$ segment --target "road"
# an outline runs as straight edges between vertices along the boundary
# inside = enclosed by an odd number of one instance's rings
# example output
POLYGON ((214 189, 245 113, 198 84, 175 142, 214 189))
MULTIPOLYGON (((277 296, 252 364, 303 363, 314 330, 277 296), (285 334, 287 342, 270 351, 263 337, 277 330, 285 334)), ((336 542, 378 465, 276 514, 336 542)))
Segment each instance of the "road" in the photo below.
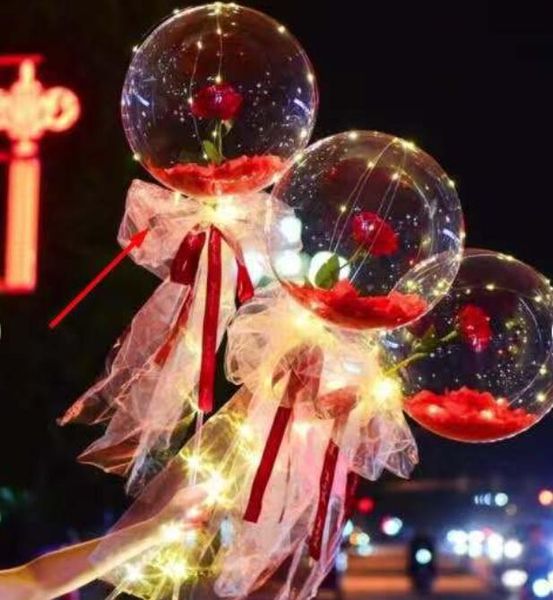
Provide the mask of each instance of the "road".
MULTIPOLYGON (((373 555, 367 558, 351 557, 349 563, 349 569, 342 582, 342 597, 338 599, 335 592, 328 590, 321 590, 316 600, 421 600, 421 598, 411 593, 409 580, 405 575, 405 550, 401 547, 377 547, 373 555)), ((436 591, 431 600, 501 600, 489 592, 481 579, 474 575, 460 569, 447 561, 441 561, 441 576, 437 579, 436 591)), ((104 600, 108 594, 107 588, 97 584, 82 592, 80 600, 104 600)), ((249 596, 253 600, 274 600, 275 592, 267 589, 249 596)), ((120 596, 117 600, 131 600, 131 596, 120 596)), ((207 597, 199 593, 194 597, 200 600, 207 597)))
MULTIPOLYGON (((348 571, 343 580, 342 586, 344 600, 376 600, 392 598, 396 600, 407 600, 417 597, 411 592, 409 579, 405 575, 405 550, 401 547, 389 547, 385 548, 376 548, 374 554, 366 558, 354 557, 350 558, 348 571)), ((444 559, 440 564, 441 573, 436 582, 434 598, 446 600, 496 600, 498 597, 488 591, 483 580, 475 575, 462 570, 444 559)), ((325 600, 326 596, 322 594, 320 600, 325 600)))

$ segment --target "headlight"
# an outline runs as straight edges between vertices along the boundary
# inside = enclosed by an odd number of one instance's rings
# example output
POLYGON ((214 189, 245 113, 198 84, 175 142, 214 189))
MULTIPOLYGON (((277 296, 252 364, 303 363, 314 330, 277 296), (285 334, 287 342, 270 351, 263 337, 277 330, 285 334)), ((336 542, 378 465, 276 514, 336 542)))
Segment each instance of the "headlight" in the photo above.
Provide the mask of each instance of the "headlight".
POLYGON ((549 596, 551 592, 551 587, 549 581, 546 579, 538 579, 532 583, 532 590, 536 597, 540 598, 544 598, 549 596))

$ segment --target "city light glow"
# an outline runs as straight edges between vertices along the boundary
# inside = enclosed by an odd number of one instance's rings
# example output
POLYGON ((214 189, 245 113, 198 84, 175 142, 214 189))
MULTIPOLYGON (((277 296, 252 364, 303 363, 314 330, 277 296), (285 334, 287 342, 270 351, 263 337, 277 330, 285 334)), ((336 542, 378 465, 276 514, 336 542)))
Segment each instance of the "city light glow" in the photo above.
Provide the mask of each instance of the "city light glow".
POLYGON ((553 491, 552 491, 548 489, 543 489, 545 490, 540 491, 538 498, 539 503, 543 506, 546 507, 553 505, 553 491))
POLYGON ((368 514, 374 510, 374 506, 375 504, 373 499, 369 497, 365 497, 360 499, 359 499, 357 507, 359 512, 362 514, 368 514))
POLYGON ((429 564, 432 560, 433 556, 432 552, 426 548, 421 548, 416 551, 415 558, 416 562, 421 565, 425 565, 429 564))
POLYGON ((518 589, 522 587, 526 583, 528 576, 525 570, 518 569, 509 569, 504 572, 501 577, 502 584, 509 589, 518 589))
POLYGON ((518 540, 514 539, 510 539, 505 542, 504 547, 504 554, 506 558, 511 560, 518 559, 522 555, 523 551, 523 546, 518 540))
POLYGON ((394 537, 398 535, 401 531, 403 527, 403 522, 400 518, 396 517, 388 517, 383 520, 381 525, 382 531, 386 536, 394 537))
POLYGON ((539 598, 543 598, 548 597, 551 593, 551 585, 547 579, 538 579, 532 583, 532 590, 535 596, 539 598))

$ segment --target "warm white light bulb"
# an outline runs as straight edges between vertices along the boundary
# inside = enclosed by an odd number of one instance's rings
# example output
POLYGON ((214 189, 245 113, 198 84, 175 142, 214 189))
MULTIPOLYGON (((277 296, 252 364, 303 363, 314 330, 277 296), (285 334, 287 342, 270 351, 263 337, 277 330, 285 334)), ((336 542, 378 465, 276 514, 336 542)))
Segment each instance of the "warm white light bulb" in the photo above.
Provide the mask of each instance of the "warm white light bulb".
POLYGON ((401 388, 399 382, 395 379, 383 376, 377 379, 372 386, 372 396, 379 402, 386 402, 398 398, 401 393, 401 388))
POLYGON ((143 571, 137 566, 132 564, 126 565, 126 575, 125 580, 131 583, 135 583, 141 580, 143 576, 143 571))
POLYGON ((279 223, 279 228, 280 232, 285 239, 288 244, 292 246, 298 244, 301 240, 302 224, 301 220, 294 216, 290 215, 283 218, 279 223))
MULTIPOLYGON (((310 263, 308 273, 308 278, 311 283, 315 284, 317 274, 321 268, 321 267, 335 254, 327 251, 321 251, 313 256, 310 263)), ((338 256, 338 262, 340 267, 339 276, 339 280, 343 280, 348 278, 351 272, 351 266, 347 265, 347 261, 344 257, 338 256)))
POLYGON ((191 470, 195 471, 199 470, 202 465, 202 462, 200 456, 196 454, 192 454, 186 458, 186 461, 188 466, 191 470))
POLYGON ((274 263, 275 269, 281 278, 285 279, 289 279, 301 276, 303 271, 303 262, 300 254, 291 250, 286 250, 281 252, 275 257, 275 261, 274 263))
POLYGON ((248 272, 251 281, 254 287, 258 285, 262 279, 266 275, 265 260, 264 256, 262 253, 255 250, 244 252, 244 262, 248 272))
POLYGON ((182 539, 183 533, 182 524, 175 522, 162 525, 161 530, 161 536, 164 542, 169 543, 174 543, 182 539))
POLYGON ((217 502, 227 486, 227 482, 225 478, 218 472, 214 471, 206 482, 205 487, 208 495, 207 498, 207 502, 211 504, 217 502))
POLYGON ((181 559, 174 559, 167 563, 163 567, 163 572, 171 579, 175 581, 180 581, 186 578, 188 571, 186 563, 181 559))

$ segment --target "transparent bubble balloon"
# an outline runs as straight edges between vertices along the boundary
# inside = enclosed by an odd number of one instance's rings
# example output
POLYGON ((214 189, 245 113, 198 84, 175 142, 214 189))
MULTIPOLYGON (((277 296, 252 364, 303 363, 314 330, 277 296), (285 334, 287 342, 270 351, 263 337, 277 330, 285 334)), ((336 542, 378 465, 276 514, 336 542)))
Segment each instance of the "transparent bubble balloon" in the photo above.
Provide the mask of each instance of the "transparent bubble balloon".
POLYGON ((383 359, 387 364, 389 378, 400 378, 408 414, 422 426, 443 437, 466 442, 490 442, 514 436, 532 426, 549 411, 553 403, 553 308, 553 294, 549 282, 532 268, 508 256, 485 250, 467 250, 458 275, 448 294, 431 312, 412 326, 387 334, 383 341, 383 359))
POLYGON ((158 27, 136 50, 125 81, 122 99, 122 114, 125 131, 135 156, 155 178, 175 190, 195 197, 207 197, 254 192, 270 185, 284 169, 292 156, 307 144, 315 121, 318 99, 316 83, 312 67, 303 49, 285 27, 260 12, 233 4, 214 3, 177 12, 158 27))
POLYGON ((358 329, 394 328, 412 321, 427 312, 447 291, 457 272, 464 240, 462 211, 453 183, 436 162, 410 142, 378 132, 350 132, 333 136, 313 145, 302 154, 274 188, 273 195, 279 201, 272 213, 267 229, 269 252, 274 272, 285 288, 296 300, 330 323, 343 327, 358 329))

